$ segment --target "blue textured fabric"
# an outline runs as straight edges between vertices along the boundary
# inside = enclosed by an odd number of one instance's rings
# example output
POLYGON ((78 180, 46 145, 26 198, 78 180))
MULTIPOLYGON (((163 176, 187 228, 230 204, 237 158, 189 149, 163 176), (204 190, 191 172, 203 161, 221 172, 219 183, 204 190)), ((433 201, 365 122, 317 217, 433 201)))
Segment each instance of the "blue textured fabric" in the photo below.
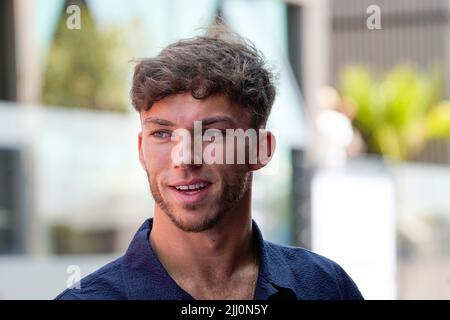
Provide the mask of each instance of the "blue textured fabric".
MULTIPOLYGON (((279 245, 263 240, 262 234, 254 221, 253 228, 260 257, 259 274, 254 296, 254 300, 291 299, 314 300, 330 299, 334 300, 349 299, 364 299, 353 281, 340 266, 331 260, 302 248, 279 245)), ((108 300, 112 299, 157 300, 192 300, 193 298, 172 279, 158 259, 148 241, 148 237, 152 228, 153 220, 148 218, 137 232, 124 256, 104 266, 81 280, 80 288, 67 289, 56 297, 57 300, 108 300)))

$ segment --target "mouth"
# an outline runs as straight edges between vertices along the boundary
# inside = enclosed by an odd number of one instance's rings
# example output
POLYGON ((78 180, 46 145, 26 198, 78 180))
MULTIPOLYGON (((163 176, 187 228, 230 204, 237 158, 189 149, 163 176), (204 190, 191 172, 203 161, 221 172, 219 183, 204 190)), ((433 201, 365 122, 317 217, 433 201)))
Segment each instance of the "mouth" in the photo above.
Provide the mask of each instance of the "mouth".
POLYGON ((170 184, 170 189, 174 195, 177 201, 181 204, 190 204, 190 205, 199 203, 205 199, 210 189, 211 183, 203 180, 197 180, 193 181, 185 182, 181 182, 171 185, 170 184))

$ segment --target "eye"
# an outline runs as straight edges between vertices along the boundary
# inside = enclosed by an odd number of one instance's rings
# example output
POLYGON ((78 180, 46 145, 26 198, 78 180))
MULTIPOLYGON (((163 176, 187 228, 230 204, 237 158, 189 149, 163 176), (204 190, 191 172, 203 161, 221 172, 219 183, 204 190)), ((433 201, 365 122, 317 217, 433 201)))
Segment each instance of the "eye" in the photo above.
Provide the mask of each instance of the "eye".
POLYGON ((225 135, 225 130, 215 129, 206 129, 208 130, 204 131, 204 137, 208 138, 209 141, 215 141, 218 137, 222 137, 222 139, 225 135))
POLYGON ((152 132, 151 135, 156 138, 159 139, 166 139, 171 137, 171 134, 169 132, 160 130, 159 130, 152 132))

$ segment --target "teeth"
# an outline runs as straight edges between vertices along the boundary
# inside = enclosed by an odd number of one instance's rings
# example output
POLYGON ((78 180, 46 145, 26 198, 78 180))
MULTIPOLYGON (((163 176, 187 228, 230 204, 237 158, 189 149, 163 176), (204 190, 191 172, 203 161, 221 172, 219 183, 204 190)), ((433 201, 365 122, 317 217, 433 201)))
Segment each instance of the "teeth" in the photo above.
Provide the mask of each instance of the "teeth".
POLYGON ((204 188, 206 185, 207 184, 202 182, 200 183, 188 185, 184 185, 176 186, 176 189, 179 190, 194 190, 202 188, 204 188))

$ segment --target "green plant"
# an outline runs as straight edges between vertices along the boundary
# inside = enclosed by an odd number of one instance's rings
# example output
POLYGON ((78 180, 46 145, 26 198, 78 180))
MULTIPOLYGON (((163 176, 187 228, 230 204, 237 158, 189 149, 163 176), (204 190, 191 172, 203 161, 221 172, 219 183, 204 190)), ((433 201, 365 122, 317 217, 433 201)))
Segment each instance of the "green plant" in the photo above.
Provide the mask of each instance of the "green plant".
POLYGON ((97 27, 85 1, 79 1, 81 13, 81 29, 68 29, 66 25, 67 16, 65 9, 71 1, 67 1, 58 23, 52 43, 47 56, 47 63, 44 75, 41 101, 46 105, 119 111, 127 111, 127 84, 125 75, 127 66, 121 54, 123 47, 120 31, 112 27, 101 29, 97 27))
POLYGON ((379 154, 400 160, 408 160, 420 150, 428 139, 450 139, 450 101, 441 101, 442 76, 437 67, 427 73, 420 73, 410 66, 406 65, 401 65, 388 72, 383 79, 379 80, 368 69, 358 66, 347 67, 341 75, 341 90, 342 104, 353 117, 353 124, 361 134, 366 144, 368 152, 379 154))

